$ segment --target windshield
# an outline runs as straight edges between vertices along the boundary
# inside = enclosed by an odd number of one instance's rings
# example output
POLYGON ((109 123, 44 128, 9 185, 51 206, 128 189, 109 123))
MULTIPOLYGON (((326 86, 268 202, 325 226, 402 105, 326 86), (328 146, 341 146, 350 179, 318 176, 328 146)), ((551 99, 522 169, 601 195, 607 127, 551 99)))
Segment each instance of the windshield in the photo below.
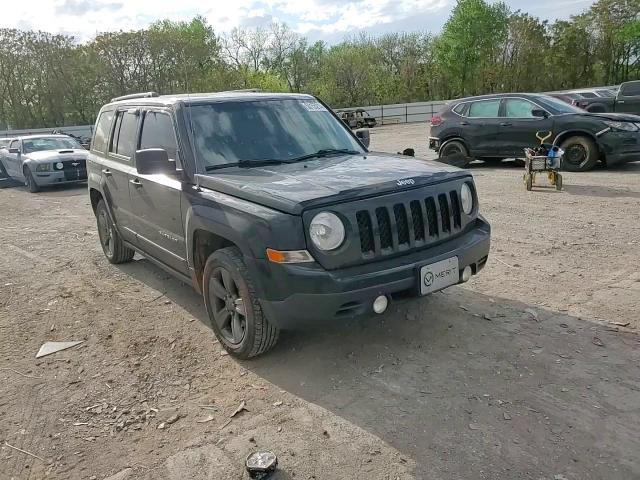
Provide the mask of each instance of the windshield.
POLYGON ((340 122, 320 103, 314 99, 293 99, 289 98, 204 104, 190 106, 187 115, 192 124, 196 154, 206 168, 246 162, 291 161, 324 150, 346 150, 362 153, 363 149, 340 122))
POLYGON ((539 96, 535 97, 538 102, 550 110, 555 114, 580 113, 584 113, 584 110, 564 102, 560 100, 550 96, 539 96))
POLYGON ((82 147, 75 139, 68 137, 44 137, 40 138, 23 139, 23 149, 24 153, 30 153, 39 151, 69 149, 81 149, 82 147))

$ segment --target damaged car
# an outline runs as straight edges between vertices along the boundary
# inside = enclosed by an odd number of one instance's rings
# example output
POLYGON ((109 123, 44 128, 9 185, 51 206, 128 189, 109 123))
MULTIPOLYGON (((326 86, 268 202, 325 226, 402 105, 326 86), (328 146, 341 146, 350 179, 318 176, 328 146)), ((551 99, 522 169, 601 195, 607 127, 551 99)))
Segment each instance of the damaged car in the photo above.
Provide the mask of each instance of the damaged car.
POLYGON ((14 179, 25 183, 30 192, 34 193, 47 186, 85 182, 87 178, 86 161, 88 153, 76 139, 65 135, 31 135, 12 138, 6 147, 0 150, 0 161, 7 175, 14 179))
POLYGON ((455 159, 456 166, 465 166, 475 158, 494 163, 506 158, 521 158, 525 148, 532 148, 540 143, 536 136, 537 132, 552 132, 553 143, 564 150, 563 169, 576 172, 591 170, 599 161, 608 166, 640 160, 640 116, 620 113, 590 113, 548 95, 536 94, 496 94, 460 99, 448 103, 443 110, 432 118, 429 142, 429 147, 437 152, 441 160, 446 163, 448 158, 455 159))

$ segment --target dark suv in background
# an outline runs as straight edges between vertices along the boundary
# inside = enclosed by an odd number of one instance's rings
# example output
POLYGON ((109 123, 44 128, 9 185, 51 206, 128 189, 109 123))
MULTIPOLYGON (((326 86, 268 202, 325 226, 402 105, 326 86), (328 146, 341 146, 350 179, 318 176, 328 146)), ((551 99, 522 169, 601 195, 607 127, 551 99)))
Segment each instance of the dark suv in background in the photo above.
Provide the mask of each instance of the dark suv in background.
POLYGON ((469 173, 438 163, 367 151, 368 131, 352 132, 326 105, 309 95, 226 92, 192 96, 161 96, 144 94, 115 99, 99 112, 88 161, 90 196, 104 253, 111 263, 129 262, 137 251, 202 293, 211 326, 224 348, 242 359, 260 354, 275 345, 279 329, 385 312, 392 296, 422 296, 468 280, 486 265, 491 229, 480 213, 474 180, 469 173))
POLYGON ((590 113, 550 96, 538 94, 497 94, 484 96, 464 98, 448 103, 442 111, 432 119, 429 146, 439 153, 439 157, 446 162, 447 158, 455 158, 458 166, 468 163, 474 158, 490 161, 523 157, 523 149, 540 144, 535 133, 540 131, 553 132, 550 140, 565 151, 563 168, 570 171, 588 171, 600 160, 608 166, 624 162, 640 160, 640 116, 614 113, 590 113))

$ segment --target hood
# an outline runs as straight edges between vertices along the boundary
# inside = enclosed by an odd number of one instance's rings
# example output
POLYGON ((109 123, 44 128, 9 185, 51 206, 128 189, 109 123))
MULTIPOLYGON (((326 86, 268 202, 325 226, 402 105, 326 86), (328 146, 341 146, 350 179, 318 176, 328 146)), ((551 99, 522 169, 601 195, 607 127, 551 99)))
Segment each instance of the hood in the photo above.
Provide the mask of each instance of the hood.
POLYGON ((84 149, 63 149, 59 150, 48 150, 33 152, 25 154, 28 159, 37 162, 48 162, 70 160, 78 160, 76 159, 86 160, 88 156, 88 151, 84 149))
POLYGON ((626 122, 631 122, 640 123, 640 116, 638 115, 623 113, 592 113, 586 112, 583 114, 581 113, 580 115, 599 118, 603 120, 608 120, 626 122))
POLYGON ((371 152, 361 155, 344 155, 294 163, 271 166, 249 168, 231 167, 196 176, 200 186, 225 193, 288 213, 299 214, 306 208, 314 207, 347 201, 368 196, 375 196, 409 189, 471 175, 467 172, 441 163, 402 156, 371 152))

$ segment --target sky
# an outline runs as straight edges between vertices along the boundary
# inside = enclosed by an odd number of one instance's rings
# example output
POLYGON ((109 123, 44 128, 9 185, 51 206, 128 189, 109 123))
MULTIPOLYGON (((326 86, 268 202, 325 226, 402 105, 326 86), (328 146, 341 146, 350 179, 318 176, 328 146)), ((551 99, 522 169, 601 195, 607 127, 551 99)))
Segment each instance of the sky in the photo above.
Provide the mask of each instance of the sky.
MULTIPOLYGON (((331 44, 338 42, 347 35, 364 31, 374 36, 390 31, 439 31, 450 14, 454 0, 208 0, 5 0, 0 18, 0 27, 41 30, 72 35, 80 41, 87 41, 100 32, 143 28, 159 19, 188 20, 197 15, 203 15, 219 34, 229 31, 235 27, 254 27, 275 22, 285 23, 295 31, 313 40, 323 40, 331 44)), ((589 7, 593 0, 505 0, 506 4, 513 10, 521 10, 544 19, 566 18, 589 7)))

